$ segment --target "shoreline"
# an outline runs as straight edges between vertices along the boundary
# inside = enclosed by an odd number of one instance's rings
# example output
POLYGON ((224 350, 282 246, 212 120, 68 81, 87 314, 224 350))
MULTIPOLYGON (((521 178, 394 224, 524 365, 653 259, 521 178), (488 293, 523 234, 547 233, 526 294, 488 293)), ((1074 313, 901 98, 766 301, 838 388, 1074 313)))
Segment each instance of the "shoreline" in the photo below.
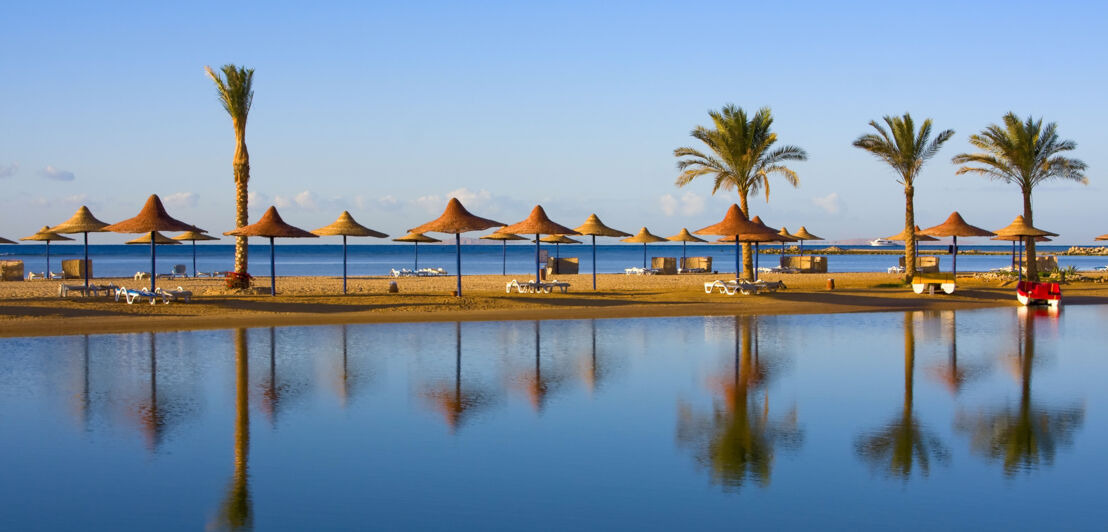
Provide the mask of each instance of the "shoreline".
MULTIPOLYGON (((503 286, 513 276, 479 275, 463 277, 463 298, 452 297, 455 277, 416 278, 362 277, 350 279, 351 295, 341 296, 341 277, 278 277, 278 296, 229 294, 221 288, 222 280, 195 279, 159 280, 162 287, 183 286, 195 293, 192 303, 127 304, 110 298, 56 297, 58 281, 0 282, 0 337, 47 336, 279 326, 417 322, 662 317, 763 314, 816 314, 924 310, 953 310, 1017 306, 1011 283, 959 276, 959 290, 953 295, 916 295, 893 274, 861 273, 766 275, 762 278, 786 282, 788 290, 755 296, 704 294, 702 283, 730 277, 726 275, 632 276, 617 274, 598 274, 599 291, 592 292, 590 274, 557 276, 573 285, 567 294, 505 294, 503 286), (397 281, 401 293, 386 292, 390 281, 397 281), (835 278, 836 290, 826 290, 826 279, 835 278)), ((1108 284, 1102 275, 1093 280, 1065 285, 1066 305, 1108 304, 1108 284)), ((129 279, 96 279, 134 287, 141 284, 129 279)))

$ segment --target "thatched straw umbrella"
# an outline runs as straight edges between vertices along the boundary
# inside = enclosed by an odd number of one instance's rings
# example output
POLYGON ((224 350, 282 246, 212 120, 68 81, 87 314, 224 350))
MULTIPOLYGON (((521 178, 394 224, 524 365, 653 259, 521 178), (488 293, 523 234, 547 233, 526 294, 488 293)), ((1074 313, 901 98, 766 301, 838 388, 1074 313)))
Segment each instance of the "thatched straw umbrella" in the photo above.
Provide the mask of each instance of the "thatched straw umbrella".
POLYGON ((194 226, 175 219, 168 215, 158 195, 151 195, 140 212, 135 217, 104 227, 104 230, 120 233, 149 233, 151 237, 150 246, 151 255, 150 290, 154 292, 157 275, 155 267, 156 255, 153 233, 160 231, 174 232, 193 231, 203 231, 194 226))
POLYGON ((188 231, 172 238, 175 240, 180 241, 192 241, 193 269, 194 278, 198 276, 196 248, 196 241, 207 241, 218 240, 218 238, 210 236, 202 232, 188 231))
POLYGON ((507 226, 500 230, 502 232, 518 234, 535 234, 536 243, 536 273, 535 282, 540 282, 540 248, 541 244, 538 240, 541 235, 579 235, 580 233, 575 230, 556 223, 549 219, 541 205, 536 205, 527 218, 515 224, 507 226))
POLYGON ((756 216, 750 221, 761 226, 767 231, 773 233, 772 237, 767 237, 767 240, 760 241, 756 240, 752 242, 755 244, 755 255, 754 259, 755 273, 755 279, 757 275, 760 255, 760 242, 782 242, 782 255, 784 252, 784 243, 795 241, 793 237, 786 232, 782 235, 782 231, 768 226, 761 220, 759 216, 756 216))
POLYGON ((64 222, 51 228, 51 231, 60 234, 69 234, 82 233, 84 237, 84 280, 86 291, 89 285, 89 260, 88 233, 93 232, 106 232, 108 224, 99 220, 94 217, 86 206, 81 206, 71 218, 64 222))
POLYGON ((787 228, 783 226, 778 232, 778 235, 782 237, 781 243, 782 245, 781 256, 784 257, 786 252, 786 248, 785 244, 788 242, 795 242, 800 240, 799 238, 789 232, 787 228))
POLYGON ((270 206, 258 221, 253 224, 247 225, 237 229, 222 233, 226 236, 255 236, 269 238, 271 253, 271 295, 276 296, 275 283, 275 238, 317 238, 317 235, 285 223, 274 206, 270 206))
POLYGON ((126 241, 125 244, 132 245, 146 245, 150 244, 152 236, 156 245, 179 245, 183 243, 176 240, 165 236, 159 232, 155 232, 153 233, 148 233, 134 239, 126 241))
POLYGON ((956 266, 958 246, 957 241, 958 236, 969 237, 989 237, 996 236, 994 233, 978 227, 970 225, 966 222, 957 211, 954 211, 943 224, 923 230, 923 233, 929 236, 942 237, 948 236, 953 237, 952 270, 956 282, 957 268, 956 266))
POLYGON ((682 242, 682 256, 683 260, 687 259, 686 246, 688 242, 701 242, 699 243, 708 242, 704 239, 698 238, 690 233, 687 228, 682 228, 678 234, 667 238, 670 241, 678 241, 682 242))
MULTIPOLYGON (((998 236, 991 238, 991 240, 1002 241, 1010 241, 1012 246, 1011 253, 1011 267, 1014 269, 1019 267, 1016 262, 1017 256, 1017 241, 1021 241, 1022 237, 1014 236, 998 236)), ((1036 237, 1030 237, 1036 242, 1048 242, 1053 240, 1048 237, 1044 236, 1038 236, 1036 237)))
POLYGON ((635 243, 643 243, 643 269, 647 268, 647 243, 667 242, 670 241, 665 238, 652 234, 644 225, 637 234, 631 237, 621 239, 622 242, 635 243))
POLYGON ((546 243, 554 243, 556 247, 556 258, 560 258, 560 253, 559 246, 562 244, 580 244, 583 242, 568 237, 564 235, 547 235, 537 240, 546 243))
MULTIPOLYGON (((756 216, 749 221, 763 229, 763 233, 749 234, 740 236, 739 241, 744 242, 753 243, 755 247, 753 265, 755 270, 753 277, 756 281, 758 277, 758 269, 760 261, 760 243, 769 242, 788 242, 790 238, 781 235, 779 230, 767 226, 761 221, 760 217, 756 216)), ((730 243, 735 242, 736 236, 720 238, 716 243, 730 243)))
MULTIPOLYGON (((914 240, 916 243, 920 242, 937 241, 940 239, 928 235, 922 234, 922 231, 917 224, 914 233, 914 240)), ((902 230, 900 233, 886 238, 887 240, 896 241, 906 241, 906 231, 902 230)), ((918 258, 919 245, 914 247, 915 253, 915 258, 918 258)))
POLYGON ((505 225, 496 221, 479 217, 472 214, 455 198, 451 198, 448 203, 442 215, 436 219, 408 231, 414 233, 437 232, 455 234, 456 248, 457 288, 456 293, 457 297, 462 297, 461 278, 461 265, 460 234, 464 232, 479 231, 505 225))
POLYGON ((796 238, 800 241, 799 246, 799 252, 797 253, 803 254, 803 242, 806 240, 821 241, 825 239, 814 235, 808 232, 805 226, 801 226, 801 228, 795 233, 792 236, 796 238))
POLYGON ((526 240, 526 238, 515 234, 498 231, 491 234, 480 237, 480 239, 493 240, 497 240, 502 242, 502 275, 506 275, 506 245, 507 241, 511 241, 526 240))
POLYGON ((406 236, 393 239, 393 241, 402 242, 410 242, 414 243, 415 254, 413 270, 418 270, 418 243, 429 243, 442 242, 439 239, 425 235, 422 233, 409 232, 406 236))
POLYGON ((1058 234, 1036 228, 1026 223, 1024 216, 1018 215, 1013 222, 1004 228, 995 231, 996 236, 1011 237, 1019 237, 1019 244, 1018 279, 1022 282, 1022 260, 1024 239, 1043 236, 1053 236, 1057 238, 1058 234))
POLYGON ((0 244, 7 244, 16 245, 19 243, 8 239, 1 237, 0 238, 0 244))
MULTIPOLYGON (((50 245, 51 241, 71 241, 74 239, 52 232, 48 226, 45 226, 34 234, 30 236, 19 239, 25 241, 44 241, 46 246, 46 265, 45 278, 50 280, 50 245)), ((15 242, 8 241, 3 243, 10 243, 14 244, 15 242)))
POLYGON ((1108 240, 1108 234, 1107 234, 1096 237, 1094 240, 1099 241, 1108 240))
POLYGON ((765 227, 751 222, 742 212, 737 205, 733 204, 727 211, 723 219, 717 223, 693 232, 699 235, 713 235, 731 237, 735 243, 736 280, 740 279, 741 269, 740 242, 768 241, 777 235, 772 232, 768 232, 765 227))
POLYGON ((592 237, 592 242, 593 290, 596 290, 596 236, 613 237, 626 237, 631 236, 630 233, 626 233, 609 227, 602 223, 596 214, 591 214, 583 224, 575 229, 580 235, 588 235, 592 237))
POLYGON ((347 236, 386 238, 388 235, 368 228, 356 222, 347 211, 343 211, 335 222, 327 226, 311 231, 311 233, 321 236, 332 236, 341 235, 343 240, 343 294, 347 293, 347 236))

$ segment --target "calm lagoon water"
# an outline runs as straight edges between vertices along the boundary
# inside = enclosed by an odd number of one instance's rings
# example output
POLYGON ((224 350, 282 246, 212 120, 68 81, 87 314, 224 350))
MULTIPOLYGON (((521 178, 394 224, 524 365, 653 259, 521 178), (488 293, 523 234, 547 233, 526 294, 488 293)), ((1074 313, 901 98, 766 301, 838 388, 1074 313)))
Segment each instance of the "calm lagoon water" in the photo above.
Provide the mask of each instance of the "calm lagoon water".
POLYGON ((1108 513, 1103 497, 1108 441, 1105 344, 1108 307, 1067 307, 1058 316, 1014 309, 839 315, 392 324, 0 339, 0 529, 200 530, 205 529, 315 530, 326 529, 686 529, 690 528, 1103 529, 1108 513))

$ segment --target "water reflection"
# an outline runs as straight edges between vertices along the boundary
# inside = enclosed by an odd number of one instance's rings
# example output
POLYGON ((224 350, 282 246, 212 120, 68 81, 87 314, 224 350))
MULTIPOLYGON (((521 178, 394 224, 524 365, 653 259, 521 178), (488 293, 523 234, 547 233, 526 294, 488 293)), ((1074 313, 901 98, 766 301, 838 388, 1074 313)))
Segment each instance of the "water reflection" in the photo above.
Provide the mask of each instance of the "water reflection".
POLYGON ((931 460, 944 464, 949 459, 949 451, 936 434, 927 429, 916 419, 913 409, 913 397, 915 354, 916 347, 913 312, 906 312, 903 319, 904 337, 904 391, 902 407, 898 416, 881 428, 862 435, 855 441, 855 452, 875 469, 884 469, 888 475, 905 479, 910 477, 915 466, 926 476, 930 470, 931 460))
MULTIPOLYGON (((1036 360, 1036 316, 1042 315, 1034 312, 1022 312, 1018 319, 1015 356, 1009 356, 1007 361, 1020 382, 1020 398, 1018 406, 1007 405, 971 413, 959 412, 955 421, 955 429, 970 435, 972 451, 992 461, 1001 461, 1005 475, 1010 476, 1019 471, 1032 471, 1042 463, 1052 465, 1059 447, 1073 445, 1073 435, 1084 423, 1085 407, 1081 404, 1059 407, 1037 405, 1032 402, 1032 375, 1036 360)), ((1050 324, 1057 314, 1044 314, 1050 324)))
POLYGON ((545 408, 549 395, 564 385, 565 377, 561 372, 549 369, 544 373, 542 365, 541 348, 540 321, 535 320, 533 324, 534 336, 534 370, 533 374, 524 375, 519 378, 526 394, 536 412, 541 413, 545 408))
POLYGON ((957 327, 957 311, 945 311, 940 314, 948 324, 949 336, 949 355, 947 361, 932 368, 931 375, 945 386, 951 394, 957 396, 968 382, 978 379, 984 376, 987 371, 987 366, 976 364, 967 364, 958 360, 957 327))
POLYGON ((461 322, 455 322, 455 366, 453 384, 439 383, 432 385, 425 395, 431 402, 443 415, 452 433, 458 429, 465 419, 466 415, 474 412, 485 406, 491 404, 491 395, 482 390, 462 386, 462 347, 461 322))
POLYGON ((749 479, 762 486, 770 482, 776 446, 791 450, 799 448, 803 440, 803 431, 798 427, 796 407, 791 409, 778 420, 770 420, 769 393, 765 386, 770 377, 770 366, 761 360, 757 346, 758 327, 756 317, 736 316, 734 329, 735 339, 734 361, 731 372, 718 375, 710 380, 709 387, 724 400, 713 400, 712 412, 700 413, 687 403, 678 402, 677 442, 692 449, 698 463, 710 470, 713 481, 731 489, 738 489, 749 479), (760 389, 765 392, 761 399, 751 396, 760 389))
POLYGON ((209 529, 240 530, 252 529, 253 524, 253 506, 250 493, 248 465, 250 432, 249 421, 249 355, 245 329, 237 329, 233 331, 235 356, 235 413, 233 474, 216 521, 210 524, 209 529))

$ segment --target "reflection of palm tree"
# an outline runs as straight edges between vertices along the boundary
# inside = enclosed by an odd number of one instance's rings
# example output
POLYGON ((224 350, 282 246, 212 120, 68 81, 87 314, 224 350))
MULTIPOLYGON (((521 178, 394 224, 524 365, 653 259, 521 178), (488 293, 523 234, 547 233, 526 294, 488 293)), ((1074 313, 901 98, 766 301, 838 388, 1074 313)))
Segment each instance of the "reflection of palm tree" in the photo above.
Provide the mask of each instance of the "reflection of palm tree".
POLYGON ((878 431, 864 435, 857 440, 855 446, 858 455, 875 467, 887 465, 889 474, 907 479, 911 474, 914 465, 918 465, 924 476, 928 474, 932 457, 944 463, 950 454, 938 437, 928 431, 913 416, 913 387, 915 348, 914 332, 911 312, 906 312, 904 318, 905 354, 905 388, 903 404, 900 416, 878 431))
POLYGON ((956 417, 955 428, 970 434, 972 450, 993 460, 999 459, 1003 461, 1005 475, 1011 475, 1020 470, 1033 470, 1042 462, 1052 465, 1058 446, 1072 444, 1072 434, 1084 423, 1084 406, 1077 406, 1057 409, 1037 408, 1032 404, 1031 385, 1035 351, 1033 316, 1028 312, 1022 332, 1016 360, 1018 364, 1021 384, 1021 396, 1019 405, 1016 409, 1006 406, 994 411, 969 415, 961 413, 956 417))
POLYGON ((248 353, 245 329, 236 329, 234 333, 236 365, 236 399, 235 404, 236 412, 234 438, 234 472, 227 494, 221 507, 217 527, 222 529, 237 530, 252 528, 252 502, 249 490, 248 462, 249 446, 249 416, 248 353))
POLYGON ((461 367, 462 356, 460 322, 455 322, 456 344, 456 363, 454 385, 448 388, 443 386, 437 387, 426 393, 426 395, 438 409, 442 411, 452 432, 456 430, 464 420, 465 414, 490 403, 488 395, 480 391, 468 390, 463 390, 462 384, 461 367))
POLYGON ((756 331, 750 316, 736 317, 736 342, 734 372, 715 383, 725 398, 724 405, 716 403, 711 414, 706 416, 696 414, 686 405, 680 405, 677 433, 678 441, 696 448, 697 461, 711 469, 713 479, 726 487, 737 488, 750 478, 763 486, 769 482, 775 447, 779 443, 786 448, 795 448, 802 442, 803 434, 797 425, 795 409, 779 421, 770 421, 769 416, 768 396, 762 401, 748 396, 768 380, 768 367, 758 359, 756 331))

